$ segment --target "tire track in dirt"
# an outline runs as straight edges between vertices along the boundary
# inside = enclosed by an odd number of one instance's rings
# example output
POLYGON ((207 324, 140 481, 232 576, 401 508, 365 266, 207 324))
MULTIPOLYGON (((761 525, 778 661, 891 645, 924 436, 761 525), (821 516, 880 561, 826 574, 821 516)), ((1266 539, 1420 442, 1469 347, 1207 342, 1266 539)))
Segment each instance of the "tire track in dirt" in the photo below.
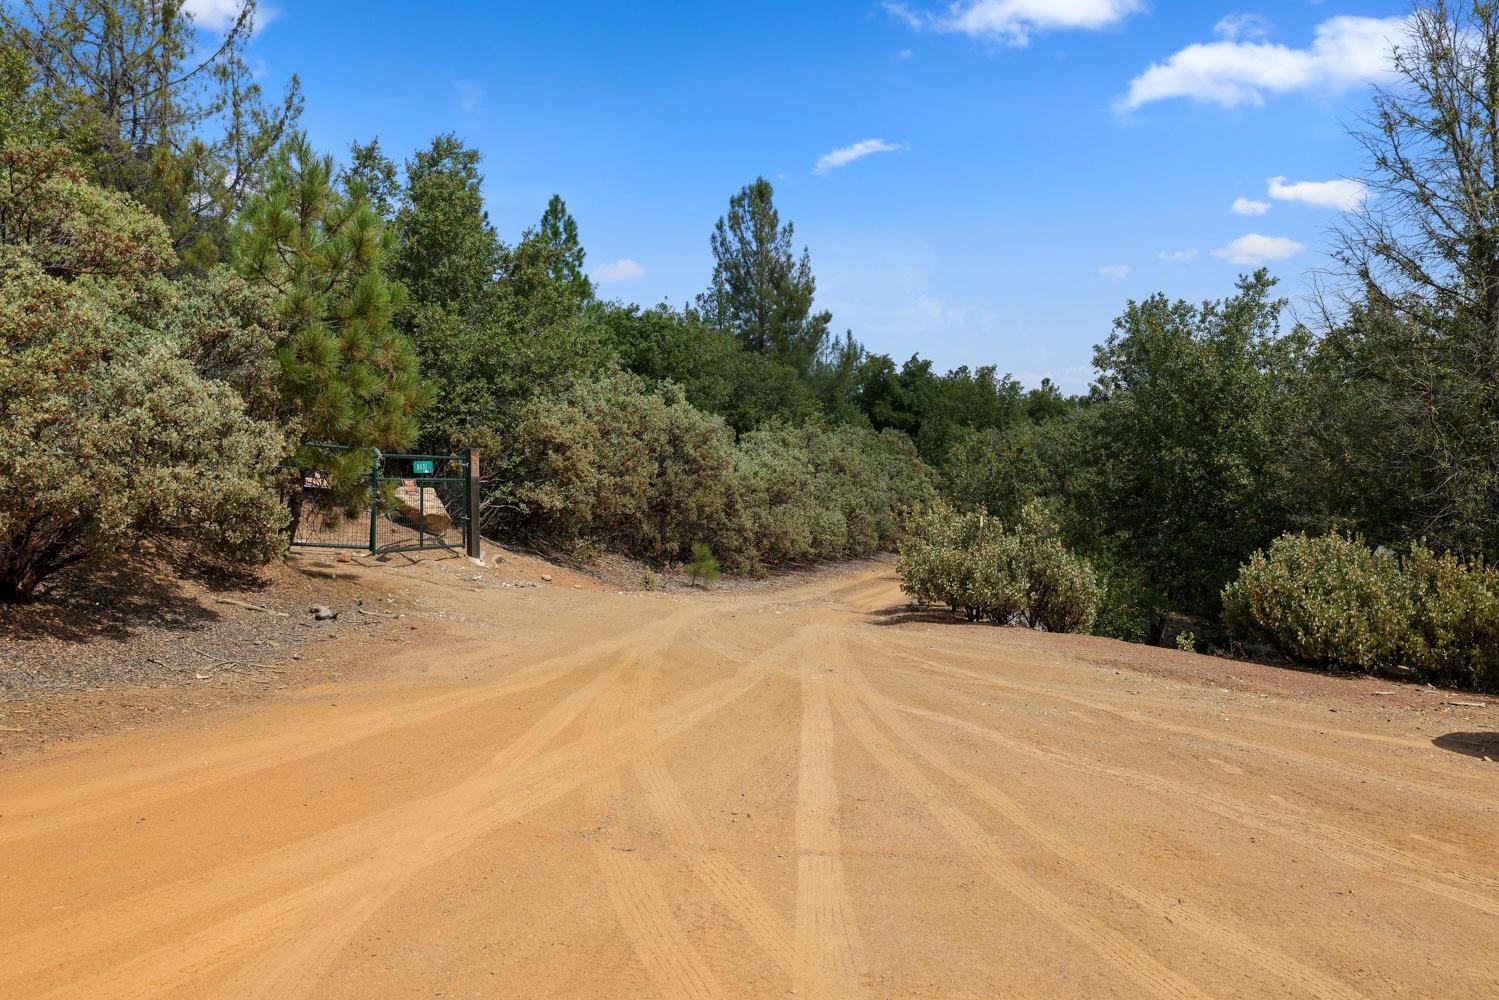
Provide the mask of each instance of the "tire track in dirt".
MULTIPOLYGON (((200 756, 135 770, 121 776, 67 786, 59 791, 8 801, 6 817, 0 824, 0 845, 44 834, 221 783, 237 780, 267 769, 293 763, 465 709, 476 708, 548 684, 601 657, 614 654, 662 625, 659 619, 641 627, 523 667, 496 684, 451 692, 339 719, 338 725, 308 735, 304 731, 290 748, 284 738, 234 744, 206 762, 200 756)), ((665 619, 683 625, 704 615, 700 609, 683 609, 665 619)), ((492 653, 480 651, 460 660, 479 663, 492 659, 492 653)))
MULTIPOLYGON (((623 795, 619 771, 611 766, 587 784, 591 811, 599 824, 592 848, 617 920, 663 1000, 694 1000, 726 996, 713 973, 682 929, 648 863, 631 848, 623 848, 609 841, 610 814, 623 795)), ((586 717, 581 742, 586 758, 600 760, 615 758, 635 763, 648 743, 643 728, 645 724, 644 697, 654 672, 635 663, 627 666, 625 678, 596 703, 586 717)))
MULTIPOLYGON (((589 761, 575 742, 527 763, 527 759, 557 737, 607 685, 612 673, 606 671, 553 707, 518 740, 505 748, 480 770, 452 788, 209 874, 136 896, 107 915, 90 914, 10 939, 25 960, 0 972, 6 979, 53 965, 80 951, 80 940, 96 949, 226 906, 290 885, 284 896, 253 907, 251 917, 238 923, 232 916, 220 935, 210 926, 171 949, 157 949, 170 964, 185 965, 194 949, 213 948, 213 938, 255 936, 256 926, 280 926, 281 914, 313 909, 310 919, 332 927, 327 910, 341 897, 367 898, 371 886, 390 885, 393 870, 406 876, 460 849, 483 832, 473 830, 476 821, 485 829, 540 807, 581 785, 598 761, 589 761), (117 927, 111 939, 88 940, 87 923, 98 917, 117 927), (436 827, 445 831, 432 843, 422 843, 424 831, 436 827), (372 860, 340 869, 352 858, 369 858, 373 846, 372 860), (322 897, 312 898, 308 885, 322 886, 322 897)), ((662 732, 668 739, 749 690, 754 681, 740 672, 662 710, 670 721, 662 732)), ((654 628, 675 634, 676 622, 656 622, 654 628)))
MULTIPOLYGON (((1373 745, 1381 749, 1404 750, 1424 755, 1430 752, 1430 742, 1424 739, 1338 728, 1319 723, 1308 723, 1280 713, 1269 714, 1249 708, 1249 701, 1233 706, 1233 718, 1269 730, 1279 730, 1291 738, 1329 736, 1373 745)), ((1179 711, 1183 706, 1182 700, 1165 694, 1134 692, 1129 697, 1129 705, 1146 705, 1165 711, 1179 711)), ((946 655, 992 669, 995 661, 993 654, 974 650, 945 648, 941 651, 946 655)), ((1069 661, 1072 665, 1118 673, 1119 669, 1113 662, 1103 658, 1075 657, 1069 661)), ((1079 697, 1083 690, 1076 685, 1058 683, 1054 689, 1035 688, 1079 697)), ((1208 694, 1222 693, 1219 689, 1185 683, 1182 687, 1208 694)), ((1433 792, 1462 795, 1462 792, 1441 786, 1428 785, 1433 792)), ((944 637, 948 645, 968 646, 961 636, 944 637)), ((1206 711, 1223 712, 1223 707, 1197 702, 1198 707, 1206 711)), ((915 634, 897 637, 896 641, 914 645, 915 634)), ((912 659, 921 658, 918 652, 897 654, 912 659)), ((1360 765, 1330 758, 1335 762, 1352 768, 1360 765)), ((929 641, 921 641, 921 649, 933 649, 929 641)), ((960 671, 964 669, 954 664, 950 668, 960 671)))
POLYGON ((864 750, 937 820, 959 847, 977 861, 985 873, 1003 890, 1084 943, 1121 974, 1138 983, 1152 996, 1196 1000, 1206 1000, 1207 994, 1129 939, 1125 934, 1086 911, 1078 909, 1038 883, 999 846, 972 817, 949 802, 938 787, 908 760, 892 749, 848 687, 839 684, 833 692, 841 716, 864 750))
MULTIPOLYGON (((796 973, 796 940, 794 927, 765 900, 739 866, 709 850, 706 836, 667 767, 658 742, 647 740, 633 762, 633 771, 642 788, 646 805, 651 809, 670 848, 682 858, 693 875, 708 889, 717 903, 789 977, 796 973)), ((805 645, 804 628, 757 657, 750 666, 782 666, 805 645)))
MULTIPOLYGON (((353 899, 371 892, 382 899, 392 876, 413 862, 411 829, 437 825, 451 833, 485 783, 499 779, 511 786, 527 779, 543 781, 558 767, 526 767, 527 760, 559 735, 605 687, 612 674, 605 672, 564 698, 466 780, 449 789, 212 872, 139 895, 104 917, 108 936, 91 939, 87 930, 94 913, 11 941, 23 959, 0 974, 12 976, 61 963, 80 951, 95 951, 227 906, 241 905, 269 891, 282 893, 194 932, 174 944, 151 949, 77 992, 58 995, 133 996, 109 991, 115 979, 151 982, 151 989, 162 988, 164 972, 187 983, 201 971, 225 965, 245 952, 266 948, 278 938, 296 938, 282 954, 302 956, 340 928, 333 917, 353 899), (293 933, 304 924, 322 924, 323 933, 312 927, 304 936, 293 933)), ((275 978, 268 969, 261 974, 267 982, 275 978)))
MULTIPOLYGON (((529 814, 581 788, 589 779, 627 763, 617 742, 605 741, 602 757, 589 757, 581 739, 541 757, 511 784, 518 787, 503 800, 487 807, 480 821, 485 832, 529 814)), ((702 688, 655 712, 655 731, 662 742, 674 740, 706 718, 749 693, 761 680, 753 671, 743 667, 729 677, 702 688)), ((455 855, 477 839, 477 835, 455 843, 450 835, 440 845, 423 847, 425 858, 379 898, 359 899, 360 911, 347 917, 350 923, 364 924, 419 871, 455 855)), ((287 983, 271 988, 255 975, 245 978, 245 995, 266 997, 270 1000, 308 995, 318 964, 311 963, 294 970, 287 983)), ((375 874, 354 880, 354 892, 367 892, 370 877, 385 877, 390 865, 377 863, 375 874)), ((331 960, 334 950, 324 947, 319 963, 331 960)), ((313 918, 327 922, 321 912, 313 918)), ((345 941, 354 931, 342 935, 345 941)))
POLYGON ((1489 881, 1468 871, 1434 867, 1429 859, 1420 859, 1400 849, 1319 820, 1305 813, 1283 819, 1251 804, 1152 773, 1107 765, 1061 749, 1026 742, 957 717, 912 706, 896 705, 901 712, 946 724, 1013 752, 1020 753, 1044 763, 1102 777, 1193 805, 1201 810, 1324 855, 1338 863, 1385 877, 1390 880, 1493 915, 1499 915, 1499 898, 1434 878, 1433 874, 1460 883, 1482 883, 1489 881))
MULTIPOLYGON (((1499 915, 1499 879, 1455 867, 1434 867, 1431 861, 1359 833, 1316 820, 1310 816, 1299 817, 1293 822, 1316 832, 1313 838, 1297 832, 1295 827, 1254 806, 1157 776, 1124 771, 1130 781, 1153 786, 1167 794, 1189 797, 1219 815, 1317 850, 1344 864, 1381 875, 1493 915, 1499 915), (1342 846, 1342 850, 1330 850, 1329 843, 1342 846)), ((1067 695, 953 668, 980 683, 1080 704, 1128 723, 1146 725, 1220 744, 1255 747, 1284 756, 1294 755, 1313 767, 1327 767, 1341 774, 1362 773, 1364 769, 1341 765, 1319 755, 1238 740, 1195 727, 1177 726, 1123 709, 1109 708, 1067 695)), ((902 653, 900 658, 912 660, 945 672, 947 668, 921 657, 902 653)), ((1076 757, 1061 750, 1045 750, 1057 760, 1076 757)), ((991 739, 1004 739, 976 726, 972 730, 991 739)), ((1084 761, 1082 766, 1093 767, 1092 761, 1084 761)), ((953 724, 968 725, 952 717, 953 724)), ((1490 811, 1494 803, 1485 803, 1490 811)))
POLYGON ((818 629, 814 646, 796 667, 801 682, 802 704, 795 824, 797 859, 797 895, 795 925, 795 979, 799 993, 821 1000, 842 1000, 861 994, 854 954, 860 950, 852 914, 852 903, 841 859, 841 841, 838 823, 839 798, 833 771, 833 724, 827 673, 846 664, 846 657, 837 655, 836 640, 827 629, 818 629))
POLYGON ((1053 855, 1053 870, 1097 884, 1178 926, 1185 927, 1219 952, 1235 953, 1259 965, 1283 984, 1275 993, 1284 996, 1284 985, 1292 986, 1307 996, 1340 1000, 1369 1000, 1354 988, 1218 922, 1174 896, 1152 891, 1114 877, 1106 866, 1086 859, 1076 845, 1032 819, 1019 803, 991 784, 960 768, 914 732, 897 711, 899 707, 872 687, 865 677, 847 678, 854 695, 876 720, 904 744, 919 759, 966 790, 1053 855))
MULTIPOLYGON (((546 803, 531 797, 539 787, 524 788, 500 766, 487 766, 463 784, 508 786, 515 790, 502 797, 498 814, 483 806, 466 808, 461 801, 442 803, 448 810, 424 815, 422 825, 410 825, 392 844, 382 845, 377 892, 369 891, 371 871, 363 878, 341 870, 338 888, 330 886, 328 899, 308 915, 312 928, 305 928, 290 941, 277 944, 235 977, 235 995, 270 1000, 307 995, 308 984, 367 923, 421 871, 465 849, 499 823, 516 818, 546 803), (427 827, 435 827, 440 831, 435 837, 427 827)), ((531 729, 516 744, 514 754, 521 762, 535 758, 586 710, 590 717, 614 697, 623 675, 651 650, 628 650, 582 689, 558 703, 567 706, 545 730, 531 729)), ((587 760, 587 746, 580 740, 574 744, 581 752, 581 760, 587 760)), ((664 644, 677 629, 669 631, 656 645, 664 644)))
POLYGON ((1329 756, 1244 738, 1199 727, 1172 723, 1114 704, 1073 694, 1063 690, 1031 685, 936 661, 912 652, 897 652, 886 649, 887 654, 925 667, 934 672, 988 686, 1048 698, 1110 716, 1125 722, 1242 750, 1261 753, 1333 773, 1359 783, 1376 782, 1406 791, 1435 797, 1487 812, 1499 812, 1499 802, 1413 777, 1394 775, 1329 756))

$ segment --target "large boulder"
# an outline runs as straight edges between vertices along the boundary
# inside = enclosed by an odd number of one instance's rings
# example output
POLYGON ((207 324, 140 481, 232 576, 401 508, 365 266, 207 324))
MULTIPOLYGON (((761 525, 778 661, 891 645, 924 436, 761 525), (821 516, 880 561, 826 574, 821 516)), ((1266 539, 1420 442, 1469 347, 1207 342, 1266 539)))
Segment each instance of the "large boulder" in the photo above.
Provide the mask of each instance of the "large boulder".
POLYGON ((435 491, 429 487, 421 487, 413 480, 402 481, 393 498, 393 513, 401 520, 430 534, 442 535, 452 527, 452 519, 435 491))

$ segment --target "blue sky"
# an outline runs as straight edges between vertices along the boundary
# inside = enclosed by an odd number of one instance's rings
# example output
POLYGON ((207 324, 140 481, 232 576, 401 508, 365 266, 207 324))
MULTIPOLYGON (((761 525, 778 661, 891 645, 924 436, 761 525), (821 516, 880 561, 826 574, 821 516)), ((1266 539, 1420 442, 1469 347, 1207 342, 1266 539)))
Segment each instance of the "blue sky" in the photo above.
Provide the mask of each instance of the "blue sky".
MULTIPOLYGON (((918 351, 943 367, 992 363, 1032 384, 1047 374, 1075 392, 1087 387, 1092 346, 1107 336, 1124 300, 1158 291, 1194 300, 1228 293, 1235 276, 1262 259, 1296 297, 1324 258, 1327 230, 1361 192, 1343 179, 1361 172, 1360 153, 1346 132, 1382 71, 1403 0, 1270 0, 1256 5, 1148 0, 964 0, 955 4, 855 2, 665 3, 431 3, 418 9, 407 3, 276 0, 250 51, 273 92, 295 71, 307 92, 305 124, 314 142, 333 151, 376 135, 397 159, 449 129, 483 151, 490 216, 508 240, 538 219, 551 192, 562 193, 578 222, 602 294, 630 301, 685 303, 706 285, 712 268, 707 235, 733 191, 762 174, 774 181, 779 206, 811 252, 820 303, 869 347, 903 358, 918 351)), ((212 26, 234 0, 195 0, 202 25, 212 26)))

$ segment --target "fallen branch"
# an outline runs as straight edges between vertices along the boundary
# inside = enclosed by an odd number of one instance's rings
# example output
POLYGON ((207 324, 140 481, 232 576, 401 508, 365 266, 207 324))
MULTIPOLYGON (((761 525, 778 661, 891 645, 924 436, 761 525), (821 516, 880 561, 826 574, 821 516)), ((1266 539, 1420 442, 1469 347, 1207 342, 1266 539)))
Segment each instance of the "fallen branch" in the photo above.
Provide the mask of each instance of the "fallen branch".
POLYGON ((262 606, 249 603, 233 599, 225 598, 214 598, 216 603, 219 603, 273 615, 284 617, 291 617, 286 613, 282 612, 262 606))

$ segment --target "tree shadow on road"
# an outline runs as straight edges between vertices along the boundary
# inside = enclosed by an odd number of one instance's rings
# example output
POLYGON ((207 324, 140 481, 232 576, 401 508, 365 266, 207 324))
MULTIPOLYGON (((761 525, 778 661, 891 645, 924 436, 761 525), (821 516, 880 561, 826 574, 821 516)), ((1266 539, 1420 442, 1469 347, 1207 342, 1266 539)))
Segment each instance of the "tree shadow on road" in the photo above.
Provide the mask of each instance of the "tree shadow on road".
POLYGON ((867 613, 872 624, 883 627, 915 623, 936 624, 966 624, 963 618, 944 608, 922 607, 915 607, 908 605, 899 605, 867 613))
POLYGON ((1432 739, 1433 744, 1439 748, 1472 757, 1499 760, 1499 732, 1454 732, 1432 739))

